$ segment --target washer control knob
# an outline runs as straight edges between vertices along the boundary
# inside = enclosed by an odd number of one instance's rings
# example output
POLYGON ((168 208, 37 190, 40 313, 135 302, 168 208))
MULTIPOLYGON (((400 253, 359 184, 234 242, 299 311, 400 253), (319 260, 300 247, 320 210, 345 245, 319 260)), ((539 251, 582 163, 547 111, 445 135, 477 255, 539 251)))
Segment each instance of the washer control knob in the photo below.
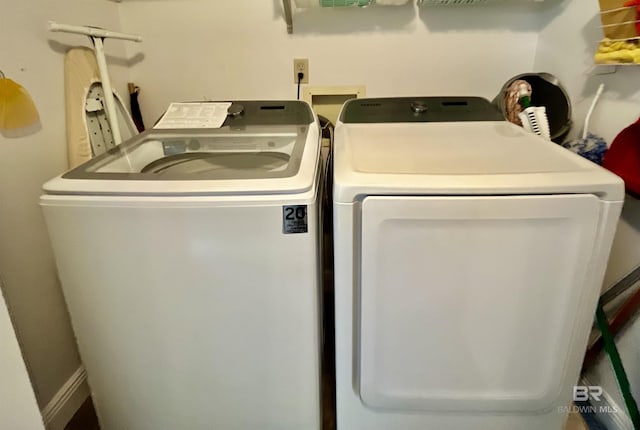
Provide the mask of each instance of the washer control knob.
POLYGON ((415 101, 411 103, 411 110, 416 114, 422 114, 427 112, 428 111, 428 107, 426 103, 421 101, 415 101))
POLYGON ((234 103, 228 109, 228 114, 229 116, 234 117, 240 116, 244 114, 244 107, 243 105, 234 103))

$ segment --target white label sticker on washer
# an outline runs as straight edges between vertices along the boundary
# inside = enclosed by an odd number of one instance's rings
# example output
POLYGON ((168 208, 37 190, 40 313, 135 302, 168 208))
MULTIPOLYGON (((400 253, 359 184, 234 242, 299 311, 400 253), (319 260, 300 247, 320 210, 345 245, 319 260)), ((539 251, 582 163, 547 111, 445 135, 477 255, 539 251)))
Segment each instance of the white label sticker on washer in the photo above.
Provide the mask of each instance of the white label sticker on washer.
POLYGON ((285 234, 308 233, 307 209, 307 205, 288 205, 283 207, 283 233, 285 234))
POLYGON ((220 128, 223 124, 227 117, 227 110, 232 104, 228 102, 224 103, 217 103, 206 102, 202 103, 171 103, 167 110, 161 119, 153 128, 158 129, 166 129, 177 128, 181 129, 188 128, 220 128))

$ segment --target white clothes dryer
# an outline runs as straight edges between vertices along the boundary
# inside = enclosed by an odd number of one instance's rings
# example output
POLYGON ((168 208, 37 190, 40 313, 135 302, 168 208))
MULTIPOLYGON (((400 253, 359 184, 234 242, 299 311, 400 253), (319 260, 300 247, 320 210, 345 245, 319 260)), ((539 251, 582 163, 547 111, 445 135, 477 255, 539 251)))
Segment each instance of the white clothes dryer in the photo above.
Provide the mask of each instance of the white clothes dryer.
POLYGON ((503 120, 501 114, 483 98, 437 98, 355 99, 344 105, 336 128, 334 162, 334 203, 337 430, 561 430, 579 374, 624 193, 623 182, 612 173, 556 145, 503 120))

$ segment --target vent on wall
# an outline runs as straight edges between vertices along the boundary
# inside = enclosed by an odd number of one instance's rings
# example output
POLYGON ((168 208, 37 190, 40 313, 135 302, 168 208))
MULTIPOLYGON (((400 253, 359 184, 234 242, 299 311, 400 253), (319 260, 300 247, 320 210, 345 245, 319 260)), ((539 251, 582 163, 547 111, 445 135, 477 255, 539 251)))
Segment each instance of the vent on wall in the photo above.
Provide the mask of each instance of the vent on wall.
POLYGON ((303 93, 303 100, 307 101, 318 115, 322 115, 328 119, 335 125, 343 104, 348 100, 355 98, 363 98, 366 94, 366 90, 365 86, 333 86, 331 87, 305 87, 303 93))

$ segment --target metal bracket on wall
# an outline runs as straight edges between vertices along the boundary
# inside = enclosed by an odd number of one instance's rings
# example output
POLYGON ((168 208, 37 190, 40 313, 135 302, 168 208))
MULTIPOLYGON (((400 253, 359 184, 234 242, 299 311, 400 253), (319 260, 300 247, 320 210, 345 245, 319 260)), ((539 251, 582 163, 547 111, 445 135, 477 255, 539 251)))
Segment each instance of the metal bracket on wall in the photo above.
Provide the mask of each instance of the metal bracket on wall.
POLYGON ((588 75, 608 75, 615 74, 618 70, 619 65, 615 64, 592 64, 588 69, 586 73, 588 75))
POLYGON ((283 4, 285 17, 287 28, 287 33, 292 35, 293 31, 293 24, 292 19, 293 21, 292 12, 292 6, 291 1, 293 0, 283 0, 283 4))

